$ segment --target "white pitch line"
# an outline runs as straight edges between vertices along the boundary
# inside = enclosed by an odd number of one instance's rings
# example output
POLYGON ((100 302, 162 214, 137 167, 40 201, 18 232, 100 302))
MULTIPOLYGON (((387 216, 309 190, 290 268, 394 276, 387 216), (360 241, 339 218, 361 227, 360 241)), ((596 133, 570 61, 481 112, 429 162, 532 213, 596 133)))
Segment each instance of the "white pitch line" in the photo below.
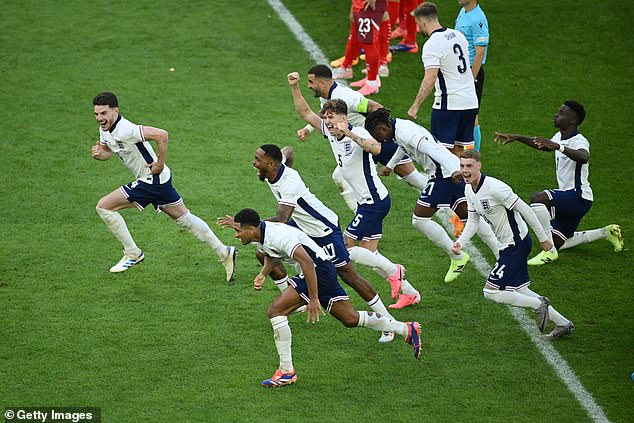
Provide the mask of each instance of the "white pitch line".
MULTIPOLYGON (((510 313, 518 322, 534 344, 577 400, 594 422, 601 423, 610 423, 602 409, 595 401, 591 394, 585 389, 568 363, 555 349, 550 343, 542 338, 534 321, 528 318, 525 312, 519 308, 507 306, 510 313)), ((329 62, 324 53, 280 0, 266 0, 269 4, 288 27, 309 54, 313 62, 326 64, 329 62)), ((464 248, 471 256, 473 263, 483 277, 487 277, 491 267, 477 248, 470 244, 464 248)), ((446 229, 451 233, 453 228, 444 216, 441 220, 446 229)))

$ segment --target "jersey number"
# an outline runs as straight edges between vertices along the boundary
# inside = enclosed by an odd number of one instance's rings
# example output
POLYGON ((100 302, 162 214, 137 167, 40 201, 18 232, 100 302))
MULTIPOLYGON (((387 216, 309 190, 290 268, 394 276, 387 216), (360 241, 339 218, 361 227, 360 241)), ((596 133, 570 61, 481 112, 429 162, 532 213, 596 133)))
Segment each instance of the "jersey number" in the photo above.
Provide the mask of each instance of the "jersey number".
POLYGON ((341 167, 343 167, 342 160, 342 158, 340 154, 336 155, 338 156, 337 162, 338 160, 338 165, 341 167))
POLYGON ((428 182, 422 193, 428 196, 430 196, 433 190, 435 182, 428 182))
POLYGON ((499 263, 496 263, 496 264, 492 270, 491 269, 490 276, 494 279, 501 280, 504 276, 504 270, 506 265, 504 264, 500 266, 499 267, 499 263))
POLYGON ((329 259, 331 259, 335 258, 335 251, 333 243, 330 243, 322 247, 329 259))
POLYGON ((367 18, 359 18, 358 21, 358 32, 362 34, 366 34, 370 32, 371 30, 371 19, 367 18))
POLYGON ((458 72, 461 74, 465 73, 467 69, 467 66, 463 51, 462 50, 461 46, 458 44, 454 44, 453 47, 454 54, 458 55, 458 59, 459 59, 461 63, 457 67, 458 72))
POLYGON ((360 222, 363 217, 363 215, 361 214, 357 214, 351 224, 352 227, 356 227, 358 226, 360 222))

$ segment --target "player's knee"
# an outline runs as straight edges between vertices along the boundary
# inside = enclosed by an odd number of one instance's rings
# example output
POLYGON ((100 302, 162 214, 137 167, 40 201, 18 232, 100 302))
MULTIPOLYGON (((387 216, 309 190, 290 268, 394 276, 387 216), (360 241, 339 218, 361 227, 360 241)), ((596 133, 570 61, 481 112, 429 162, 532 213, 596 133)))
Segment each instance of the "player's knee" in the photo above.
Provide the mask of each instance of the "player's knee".
POLYGON ((531 194, 530 200, 531 204, 536 203, 540 203, 548 205, 549 201, 549 199, 547 195, 546 195, 544 191, 539 191, 541 192, 536 192, 531 194))
POLYGON ((501 299, 499 294, 500 292, 496 290, 484 289, 483 290, 483 294, 485 299, 498 303, 502 303, 501 299))

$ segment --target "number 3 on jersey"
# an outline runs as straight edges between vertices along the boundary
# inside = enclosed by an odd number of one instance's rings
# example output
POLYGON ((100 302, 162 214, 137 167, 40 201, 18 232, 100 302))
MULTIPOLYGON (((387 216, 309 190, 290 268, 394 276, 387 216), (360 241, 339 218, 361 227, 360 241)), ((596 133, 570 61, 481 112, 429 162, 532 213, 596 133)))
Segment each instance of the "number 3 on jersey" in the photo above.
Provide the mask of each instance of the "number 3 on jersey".
POLYGON ((459 59, 461 63, 457 67, 458 72, 461 74, 465 73, 467 69, 467 66, 463 51, 460 45, 458 44, 454 44, 453 46, 453 50, 454 54, 458 55, 458 59, 459 59))

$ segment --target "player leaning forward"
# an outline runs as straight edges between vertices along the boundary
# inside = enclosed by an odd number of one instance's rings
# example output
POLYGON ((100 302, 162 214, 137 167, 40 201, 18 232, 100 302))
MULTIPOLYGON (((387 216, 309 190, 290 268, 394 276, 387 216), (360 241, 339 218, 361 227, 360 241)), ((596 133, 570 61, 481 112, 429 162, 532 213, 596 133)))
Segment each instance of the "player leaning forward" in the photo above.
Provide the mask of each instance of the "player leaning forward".
POLYGON ((122 272, 144 260, 144 254, 133 240, 124 220, 117 210, 133 207, 143 210, 150 203, 159 211, 164 212, 174 220, 176 224, 192 233, 195 237, 209 245, 216 253, 225 268, 227 281, 233 280, 237 250, 231 246, 225 246, 215 235, 204 221, 190 212, 185 206, 181 197, 172 185, 171 171, 165 164, 169 134, 165 130, 148 126, 134 124, 119 114, 117 97, 113 93, 104 92, 97 95, 93 100, 95 118, 100 126, 100 139, 92 148, 92 158, 104 161, 110 159, 113 153, 117 155, 123 163, 134 175, 136 180, 120 187, 99 200, 96 207, 97 212, 108 228, 124 246, 124 257, 109 270, 114 273, 122 272), (148 141, 153 141, 157 143, 158 157, 154 152, 148 141))
POLYGON ((262 221, 258 213, 252 209, 242 209, 232 218, 232 224, 222 225, 234 229, 236 238, 244 245, 255 243, 260 251, 272 258, 279 258, 286 262, 297 262, 302 272, 288 281, 289 285, 273 302, 268 310, 268 315, 274 331, 274 339, 280 359, 280 365, 271 378, 263 381, 262 386, 273 387, 291 384, 298 379, 292 363, 291 342, 291 331, 287 316, 303 305, 307 305, 308 321, 316 323, 323 308, 348 328, 363 327, 384 332, 394 332, 402 336, 414 349, 414 357, 421 358, 420 324, 416 322, 400 322, 377 313, 355 310, 351 304, 348 296, 338 282, 335 266, 323 249, 305 233, 287 224, 276 222, 262 221))
POLYGON ((472 238, 476 231, 481 217, 491 226, 499 243, 499 258, 488 277, 483 290, 485 298, 499 303, 534 309, 538 314, 538 323, 540 331, 544 332, 549 319, 557 325, 548 337, 555 338, 572 333, 574 325, 551 306, 548 299, 530 290, 527 259, 532 246, 532 241, 526 223, 530 225, 538 239, 543 250, 548 251, 553 246, 530 206, 518 197, 506 183, 481 173, 480 153, 474 150, 468 150, 461 154, 460 165, 462 174, 466 183, 465 193, 467 198, 469 214, 468 221, 462 234, 454 244, 454 251, 457 255, 463 246, 472 238))

